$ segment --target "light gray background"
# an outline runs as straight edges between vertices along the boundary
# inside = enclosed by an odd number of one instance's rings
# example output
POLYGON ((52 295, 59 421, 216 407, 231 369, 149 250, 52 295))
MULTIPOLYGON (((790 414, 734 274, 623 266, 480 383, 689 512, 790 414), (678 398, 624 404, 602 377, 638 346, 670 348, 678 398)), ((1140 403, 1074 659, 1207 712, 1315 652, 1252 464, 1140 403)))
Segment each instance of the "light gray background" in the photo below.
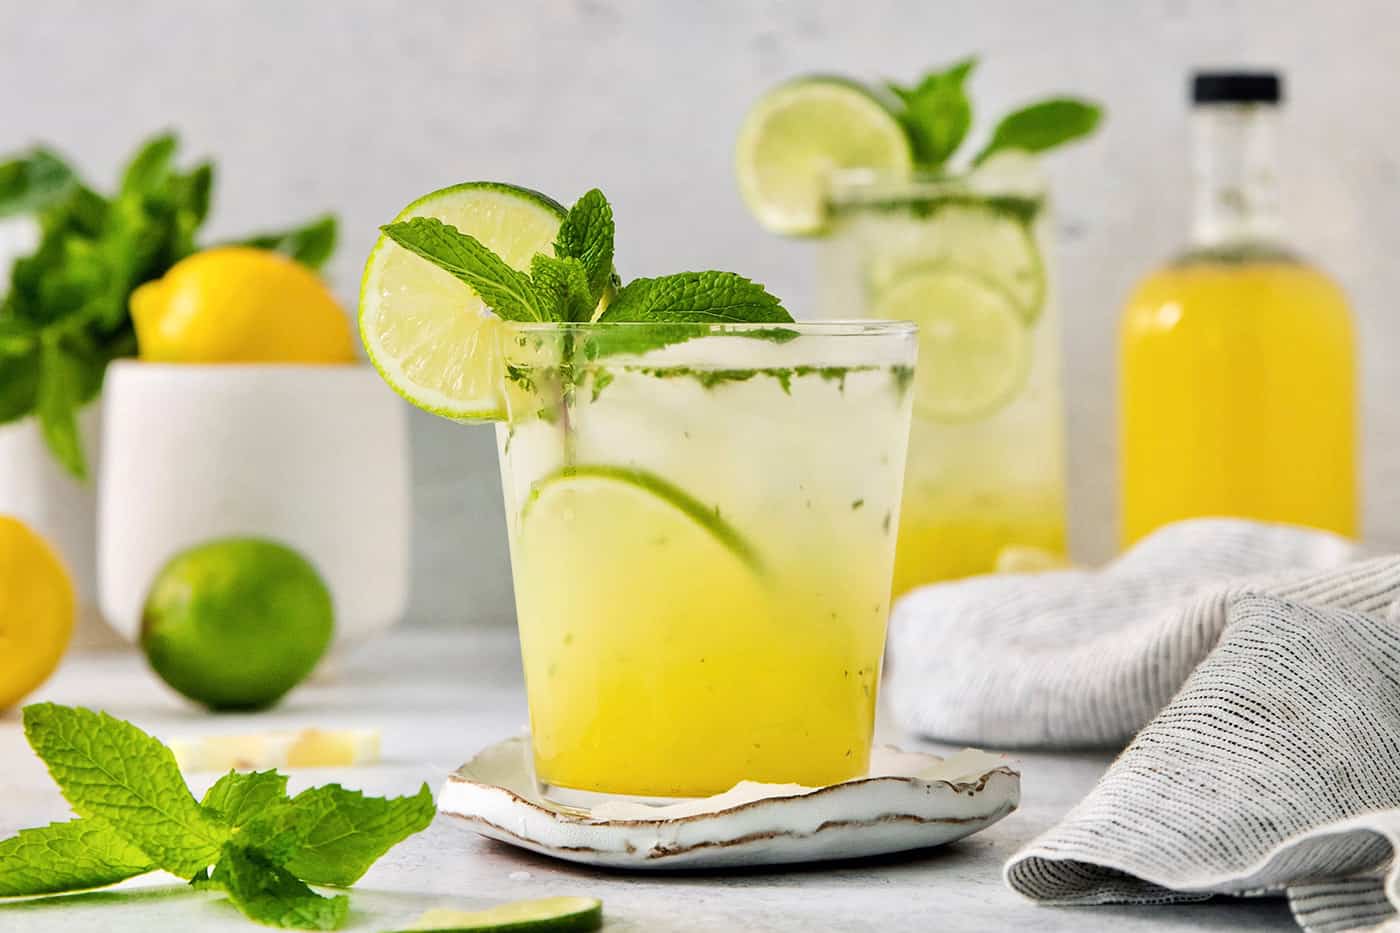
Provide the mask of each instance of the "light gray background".
MULTIPOLYGON (((571 2, 308 2, 30 2, 0 0, 0 152, 47 139, 106 183, 137 138, 162 125, 180 129, 191 154, 215 154, 220 170, 213 235, 276 225, 334 207, 345 221, 342 248, 329 272, 339 293, 353 303, 361 263, 380 224, 416 195, 449 183, 478 178, 514 180, 569 199, 596 184, 614 201, 621 232, 619 267, 627 277, 695 268, 733 268, 765 282, 799 312, 812 302, 815 250, 807 243, 781 241, 756 229, 737 197, 729 160, 736 129, 750 100, 777 80, 812 69, 904 78, 975 50, 985 57, 973 89, 982 112, 994 114, 1034 96, 1061 89, 1100 98, 1110 115, 1099 137, 1050 161, 1059 210, 1059 292, 1065 312, 1074 550, 1081 559, 1097 560, 1113 552, 1115 497, 1114 377, 1116 312, 1135 279, 1179 244, 1188 220, 1184 75, 1196 65, 1277 65, 1288 70, 1291 98, 1283 134, 1286 207, 1296 239, 1342 280, 1357 306, 1365 371, 1366 502, 1368 535, 1378 543, 1400 545, 1399 313, 1400 187, 1400 6, 1386 0, 882 0, 793 2, 590 0, 571 2)), ((511 601, 492 431, 459 427, 416 414, 414 618, 443 625, 508 619, 511 601)))

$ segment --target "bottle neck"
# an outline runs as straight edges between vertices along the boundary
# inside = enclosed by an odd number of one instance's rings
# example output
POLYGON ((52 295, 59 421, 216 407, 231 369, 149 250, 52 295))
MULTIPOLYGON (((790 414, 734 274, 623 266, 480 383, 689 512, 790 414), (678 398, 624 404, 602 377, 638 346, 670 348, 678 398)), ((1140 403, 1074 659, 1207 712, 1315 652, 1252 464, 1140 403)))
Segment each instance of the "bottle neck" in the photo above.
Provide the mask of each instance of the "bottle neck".
POLYGON ((1191 239, 1193 248, 1209 249, 1247 244, 1278 244, 1283 234, 1275 156, 1275 124, 1277 113, 1275 106, 1256 104, 1214 104, 1196 107, 1192 113, 1195 205, 1191 239))

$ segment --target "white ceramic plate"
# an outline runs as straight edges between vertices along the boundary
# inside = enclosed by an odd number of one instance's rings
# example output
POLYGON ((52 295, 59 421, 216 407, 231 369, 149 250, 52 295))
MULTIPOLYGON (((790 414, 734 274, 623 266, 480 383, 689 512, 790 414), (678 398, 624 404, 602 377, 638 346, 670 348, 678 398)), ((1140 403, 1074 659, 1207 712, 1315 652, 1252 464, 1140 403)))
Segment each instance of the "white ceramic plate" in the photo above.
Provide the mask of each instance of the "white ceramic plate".
POLYGON ((1020 777, 1001 757, 969 749, 946 758, 888 748, 874 750, 869 776, 821 788, 745 783, 719 796, 662 807, 609 803, 585 815, 562 811, 543 800, 536 790, 526 738, 514 738, 491 746, 450 775, 439 796, 438 809, 481 835, 560 859, 599 866, 650 870, 754 866, 861 857, 935 846, 974 834, 1012 812, 1019 803, 1020 777))

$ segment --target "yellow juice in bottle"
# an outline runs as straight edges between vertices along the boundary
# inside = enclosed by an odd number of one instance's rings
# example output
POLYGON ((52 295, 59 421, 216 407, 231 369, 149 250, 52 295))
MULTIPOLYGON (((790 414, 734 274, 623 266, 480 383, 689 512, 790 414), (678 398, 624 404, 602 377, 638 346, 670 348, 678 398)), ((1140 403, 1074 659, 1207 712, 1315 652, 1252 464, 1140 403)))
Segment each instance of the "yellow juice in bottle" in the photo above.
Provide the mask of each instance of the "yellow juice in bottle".
POLYGON ((1357 531, 1356 454, 1354 419, 1356 382, 1352 321, 1342 292, 1322 273, 1305 265, 1280 259, 1236 262, 1206 259, 1175 264, 1147 278, 1129 301, 1121 333, 1122 480, 1124 487, 1123 538, 1129 544, 1164 523, 1195 516, 1230 515, 1315 526, 1352 536, 1357 531))
POLYGON ((1122 539, 1128 545, 1166 523, 1197 516, 1233 516, 1318 527, 1351 536, 1357 533, 1356 368, 1352 319, 1343 293, 1333 281, 1282 245, 1272 155, 1272 121, 1282 90, 1277 75, 1208 72, 1194 82, 1197 198, 1192 245, 1181 258, 1143 280, 1127 303, 1120 330, 1120 418, 1122 539))

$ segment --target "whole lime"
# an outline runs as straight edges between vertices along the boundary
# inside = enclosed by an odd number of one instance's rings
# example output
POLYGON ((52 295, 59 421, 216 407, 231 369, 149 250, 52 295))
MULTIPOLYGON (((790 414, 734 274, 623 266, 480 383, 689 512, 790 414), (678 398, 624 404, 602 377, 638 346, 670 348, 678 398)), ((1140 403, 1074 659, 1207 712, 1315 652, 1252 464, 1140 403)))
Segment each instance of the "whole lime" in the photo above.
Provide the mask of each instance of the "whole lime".
POLYGON ((254 709, 272 705, 310 673, 327 649, 333 629, 332 596, 315 568, 299 553, 274 541, 252 538, 228 538, 206 542, 179 553, 162 568, 148 594, 143 613, 141 645, 152 668, 166 683, 187 697, 217 710, 254 709))

